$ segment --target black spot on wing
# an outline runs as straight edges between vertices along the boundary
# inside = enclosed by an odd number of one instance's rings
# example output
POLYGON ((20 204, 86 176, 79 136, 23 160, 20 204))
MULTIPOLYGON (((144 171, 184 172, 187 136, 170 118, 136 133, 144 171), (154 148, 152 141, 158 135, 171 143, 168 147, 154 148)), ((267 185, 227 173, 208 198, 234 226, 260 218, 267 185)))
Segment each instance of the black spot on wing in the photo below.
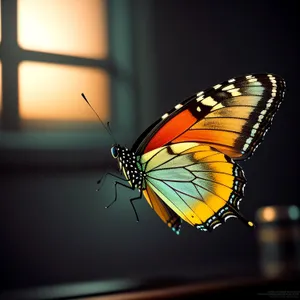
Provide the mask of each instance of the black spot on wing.
POLYGON ((188 109, 195 118, 199 120, 203 119, 211 110, 211 106, 204 105, 203 103, 199 102, 198 103, 195 97, 195 100, 189 103, 188 108, 188 109))

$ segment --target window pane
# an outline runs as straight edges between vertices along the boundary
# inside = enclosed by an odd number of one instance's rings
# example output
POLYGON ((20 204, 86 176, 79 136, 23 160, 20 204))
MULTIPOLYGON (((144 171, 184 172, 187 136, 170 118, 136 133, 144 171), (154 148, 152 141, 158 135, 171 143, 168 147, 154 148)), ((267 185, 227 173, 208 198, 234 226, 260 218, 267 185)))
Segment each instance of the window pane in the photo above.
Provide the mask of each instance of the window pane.
POLYGON ((1 0, 0 1, 0 44, 2 40, 2 28, 1 25, 2 27, 2 22, 1 7, 1 0))
POLYGON ((18 0, 18 43, 24 49, 68 55, 93 58, 105 58, 107 54, 107 43, 106 0, 18 0))
POLYGON ((82 91, 86 96, 103 121, 109 120, 109 78, 107 73, 100 69, 88 67, 81 67, 48 63, 43 63, 24 61, 19 66, 19 110, 21 120, 43 120, 72 121, 97 121, 97 118, 86 103, 81 96, 82 91))

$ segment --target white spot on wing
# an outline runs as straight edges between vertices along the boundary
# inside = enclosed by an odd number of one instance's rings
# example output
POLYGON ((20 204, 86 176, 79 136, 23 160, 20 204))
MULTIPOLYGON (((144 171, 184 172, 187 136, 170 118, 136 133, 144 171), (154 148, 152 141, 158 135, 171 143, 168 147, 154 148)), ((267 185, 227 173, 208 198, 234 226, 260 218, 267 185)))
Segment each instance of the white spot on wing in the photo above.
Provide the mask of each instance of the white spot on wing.
POLYGON ((233 215, 229 215, 225 217, 224 220, 225 221, 226 221, 230 218, 237 218, 237 216, 233 215))
POLYGON ((221 223, 217 223, 213 226, 213 230, 214 229, 221 225, 221 223))
POLYGON ((204 99, 204 95, 199 95, 201 96, 198 96, 197 100, 196 98, 197 102, 199 102, 204 99))
POLYGON ((264 115, 259 115, 258 120, 259 122, 263 122, 262 121, 264 117, 264 115))
POLYGON ((218 84, 213 87, 216 91, 218 89, 223 85, 220 84, 218 84))
POLYGON ((251 136, 254 137, 257 130, 253 128, 251 131, 251 136))
POLYGON ((213 106, 217 104, 219 102, 215 101, 212 97, 208 97, 204 99, 203 100, 201 103, 208 106, 213 106))
POLYGON ((227 91, 232 94, 231 95, 235 97, 235 96, 239 96, 242 95, 240 91, 239 90, 241 89, 238 88, 234 88, 236 89, 232 89, 231 91, 227 91))
POLYGON ((170 115, 167 113, 166 113, 160 118, 165 119, 170 115))
POLYGON ((199 106, 195 109, 199 112, 201 112, 201 108, 199 106))
POLYGON ((255 77, 251 78, 247 81, 250 82, 257 82, 258 81, 257 78, 253 78, 255 77))
POLYGON ((245 143, 247 144, 244 144, 243 149, 243 151, 246 151, 248 149, 249 145, 250 144, 245 143))
POLYGON ((180 104, 177 104, 175 107, 175 109, 179 109, 184 105, 180 104))
POLYGON ((233 78, 229 80, 228 79, 228 83, 236 82, 235 81, 235 79, 233 78))
POLYGON ((229 84, 231 85, 225 86, 222 90, 222 91, 226 91, 232 89, 236 88, 235 87, 233 84, 229 84))
POLYGON ((226 107, 221 103, 217 103, 219 104, 215 105, 211 111, 216 111, 214 110, 220 109, 224 107, 226 107))

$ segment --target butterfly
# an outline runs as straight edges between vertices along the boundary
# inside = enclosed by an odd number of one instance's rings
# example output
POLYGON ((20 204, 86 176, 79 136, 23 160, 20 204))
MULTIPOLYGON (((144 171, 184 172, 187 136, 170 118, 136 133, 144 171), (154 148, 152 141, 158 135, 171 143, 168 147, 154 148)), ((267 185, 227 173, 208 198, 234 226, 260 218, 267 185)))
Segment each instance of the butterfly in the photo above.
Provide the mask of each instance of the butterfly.
POLYGON ((249 226, 254 228, 254 223, 246 219, 240 211, 239 204, 244 195, 246 180, 243 170, 238 163, 251 157, 255 150, 262 141, 283 99, 285 91, 285 80, 278 75, 265 73, 236 77, 195 94, 178 104, 150 126, 138 137, 131 149, 123 147, 116 143, 111 147, 111 154, 118 162, 120 171, 125 177, 120 177, 110 173, 105 174, 118 178, 115 182, 115 199, 109 206, 117 200, 117 187, 121 186, 132 189, 138 189, 139 197, 129 199, 138 220, 138 216, 133 202, 144 197, 159 217, 165 223, 175 232, 179 235, 183 221, 202 231, 210 232, 222 224, 228 219, 234 217, 239 219, 249 226))

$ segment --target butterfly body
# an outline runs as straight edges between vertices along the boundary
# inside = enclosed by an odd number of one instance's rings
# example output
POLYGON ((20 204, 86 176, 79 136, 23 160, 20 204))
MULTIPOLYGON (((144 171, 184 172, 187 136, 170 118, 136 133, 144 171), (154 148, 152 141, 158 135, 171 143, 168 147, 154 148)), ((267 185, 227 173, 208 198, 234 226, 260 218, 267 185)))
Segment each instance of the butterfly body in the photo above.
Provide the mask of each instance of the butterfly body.
MULTIPOLYGON (((239 204, 244 195, 246 180, 244 173, 237 161, 249 158, 262 141, 282 101, 285 90, 285 81, 280 77, 273 74, 252 74, 231 79, 206 90, 193 95, 182 102, 166 113, 141 134, 130 150, 115 144, 111 150, 112 156, 118 160, 120 169, 123 173, 132 190, 136 188, 140 191, 140 196, 131 200, 131 204, 136 200, 144 196, 149 204, 162 220, 174 231, 179 234, 183 220, 201 231, 211 231, 232 217, 238 218, 251 227, 255 226, 240 213, 239 204)), ((117 182, 115 184, 125 185, 117 182)))
POLYGON ((119 164, 119 170, 124 173, 123 174, 130 185, 133 189, 138 188, 136 189, 142 190, 144 185, 144 177, 145 175, 136 156, 134 152, 130 151, 129 149, 125 147, 121 147, 120 145, 114 145, 111 149, 111 153, 113 157, 117 159, 119 164))

